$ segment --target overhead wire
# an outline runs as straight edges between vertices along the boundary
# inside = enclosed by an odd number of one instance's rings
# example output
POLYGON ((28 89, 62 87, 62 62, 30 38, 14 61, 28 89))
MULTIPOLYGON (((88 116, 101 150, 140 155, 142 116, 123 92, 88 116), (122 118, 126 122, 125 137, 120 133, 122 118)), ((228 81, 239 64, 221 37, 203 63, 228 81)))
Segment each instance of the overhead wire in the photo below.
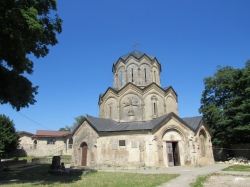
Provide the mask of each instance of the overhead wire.
POLYGON ((48 128, 46 126, 42 125, 39 123, 33 120, 20 112, 18 112, 18 113, 31 121, 49 130, 52 130, 48 128))

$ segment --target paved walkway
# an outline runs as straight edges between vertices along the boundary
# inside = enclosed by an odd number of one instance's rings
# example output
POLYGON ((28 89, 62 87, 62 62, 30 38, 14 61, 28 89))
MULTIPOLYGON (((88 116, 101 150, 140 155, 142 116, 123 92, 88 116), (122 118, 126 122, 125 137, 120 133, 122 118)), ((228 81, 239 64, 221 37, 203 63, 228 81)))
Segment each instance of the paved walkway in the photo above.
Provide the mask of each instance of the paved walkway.
POLYGON ((160 187, 189 187, 191 183, 195 181, 197 176, 200 175, 205 175, 220 171, 221 170, 231 165, 227 164, 214 164, 212 165, 204 166, 200 167, 182 166, 169 167, 165 169, 153 170, 107 170, 103 170, 101 171, 118 172, 123 172, 136 173, 155 174, 180 174, 180 176, 170 181, 159 186, 160 187))

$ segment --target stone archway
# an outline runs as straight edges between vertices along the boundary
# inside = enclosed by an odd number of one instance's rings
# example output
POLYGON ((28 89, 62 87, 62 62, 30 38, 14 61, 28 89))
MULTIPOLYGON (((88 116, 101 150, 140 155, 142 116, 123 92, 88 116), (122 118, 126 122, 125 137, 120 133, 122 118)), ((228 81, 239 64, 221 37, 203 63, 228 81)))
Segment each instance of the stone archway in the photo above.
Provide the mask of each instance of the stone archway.
POLYGON ((164 163, 168 166, 179 166, 183 164, 183 142, 184 144, 182 135, 178 130, 174 129, 169 129, 163 134, 162 139, 162 141, 165 142, 165 158, 166 162, 164 163))
POLYGON ((82 158, 81 161, 81 166, 87 166, 87 159, 88 147, 86 143, 84 142, 83 142, 80 147, 81 147, 82 155, 81 153, 82 157, 80 158, 82 158))

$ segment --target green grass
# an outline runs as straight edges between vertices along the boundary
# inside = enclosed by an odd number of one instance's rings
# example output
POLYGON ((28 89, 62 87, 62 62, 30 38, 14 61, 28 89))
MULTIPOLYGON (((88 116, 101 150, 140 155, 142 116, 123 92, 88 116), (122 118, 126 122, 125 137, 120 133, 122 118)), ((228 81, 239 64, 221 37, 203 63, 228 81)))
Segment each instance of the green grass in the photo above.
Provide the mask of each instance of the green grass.
POLYGON ((222 170, 223 171, 237 171, 246 172, 250 172, 250 166, 238 165, 233 165, 231 166, 230 166, 222 170))
POLYGON ((197 177, 195 182, 190 184, 191 187, 203 187, 203 183, 206 182, 211 175, 202 175, 204 176, 199 176, 197 177))
POLYGON ((25 186, 29 187, 34 186, 60 186, 64 187, 68 186, 79 187, 124 187, 154 187, 159 185, 179 176, 180 175, 174 174, 146 174, 130 173, 108 172, 97 172, 85 175, 56 175, 48 173, 49 164, 40 165, 42 166, 21 171, 10 171, 6 172, 2 171, 0 173, 0 180, 10 180, 17 179, 26 181, 25 183, 21 183, 1 184, 1 186, 6 187, 18 187, 25 186))

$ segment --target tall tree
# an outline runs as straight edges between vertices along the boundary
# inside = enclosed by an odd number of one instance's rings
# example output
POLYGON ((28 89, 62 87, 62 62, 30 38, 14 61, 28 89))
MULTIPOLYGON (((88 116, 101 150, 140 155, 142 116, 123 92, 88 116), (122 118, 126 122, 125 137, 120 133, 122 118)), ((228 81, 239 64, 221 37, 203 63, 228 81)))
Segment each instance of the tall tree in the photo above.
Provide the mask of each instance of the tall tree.
POLYGON ((33 71, 33 63, 28 56, 33 55, 37 58, 44 57, 49 53, 48 45, 53 46, 57 44, 56 34, 62 32, 62 21, 56 13, 54 17, 50 15, 57 10, 56 0, 1 0, 0 3, 0 103, 3 104, 10 103, 12 107, 18 111, 20 108, 27 107, 36 102, 35 97, 37 93, 38 86, 33 86, 31 82, 22 74, 26 73, 31 75, 33 71))
POLYGON ((223 67, 219 67, 217 71, 214 76, 208 77, 204 79, 205 89, 202 94, 201 102, 201 106, 199 112, 203 114, 210 128, 213 135, 213 143, 216 145, 227 146, 228 148, 231 144, 240 143, 249 143, 250 134, 250 90, 250 60, 246 64, 245 68, 239 69, 235 69, 229 66, 223 67))
POLYGON ((12 120, 10 120, 7 116, 3 115, 0 115, 0 149, 1 151, 10 152, 14 150, 18 147, 19 143, 19 137, 17 132, 16 131, 15 126, 12 120))

